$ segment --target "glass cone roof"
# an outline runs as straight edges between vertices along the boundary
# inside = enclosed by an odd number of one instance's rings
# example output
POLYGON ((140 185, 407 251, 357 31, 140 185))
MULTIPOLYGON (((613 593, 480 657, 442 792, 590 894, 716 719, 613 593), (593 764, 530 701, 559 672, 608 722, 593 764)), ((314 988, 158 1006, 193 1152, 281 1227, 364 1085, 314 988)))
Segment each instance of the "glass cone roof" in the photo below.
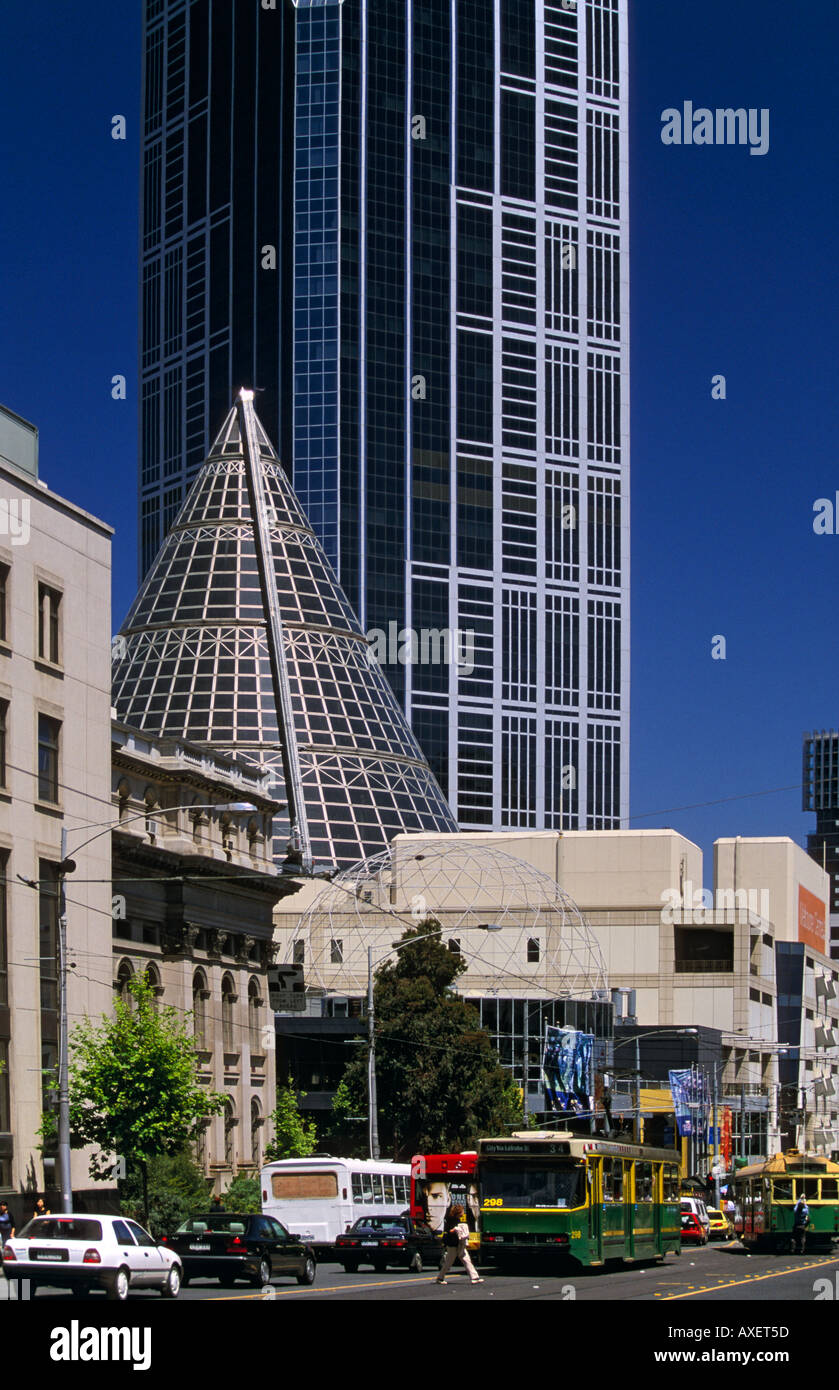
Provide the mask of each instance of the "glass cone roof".
POLYGON ((381 851, 398 831, 457 830, 455 820, 349 604, 254 411, 250 392, 241 392, 121 628, 113 679, 113 703, 120 721, 153 735, 183 738, 277 768, 277 798, 289 805, 288 822, 277 819, 277 853, 284 858, 290 832, 304 858, 347 865, 381 851))

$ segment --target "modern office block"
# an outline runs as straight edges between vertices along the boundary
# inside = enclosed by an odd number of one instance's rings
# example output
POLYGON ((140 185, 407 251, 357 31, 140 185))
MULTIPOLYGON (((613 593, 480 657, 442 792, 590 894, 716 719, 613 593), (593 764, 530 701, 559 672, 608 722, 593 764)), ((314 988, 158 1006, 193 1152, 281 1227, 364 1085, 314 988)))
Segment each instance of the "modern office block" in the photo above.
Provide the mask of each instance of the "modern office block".
POLYGON ((333 0, 265 5, 253 0, 146 0, 142 305, 141 555, 146 571, 240 385, 255 387, 260 416, 364 631, 384 635, 386 676, 463 828, 615 829, 627 813, 629 660, 627 0, 333 0))

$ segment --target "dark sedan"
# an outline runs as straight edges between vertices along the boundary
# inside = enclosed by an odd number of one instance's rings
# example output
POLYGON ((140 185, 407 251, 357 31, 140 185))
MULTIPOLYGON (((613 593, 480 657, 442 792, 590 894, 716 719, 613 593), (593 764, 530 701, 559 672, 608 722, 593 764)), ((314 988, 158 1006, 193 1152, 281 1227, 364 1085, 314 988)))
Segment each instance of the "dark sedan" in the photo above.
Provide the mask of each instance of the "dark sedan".
POLYGON ((238 1279, 247 1279, 255 1288, 267 1285, 274 1276, 294 1276, 299 1284, 310 1285, 315 1281, 317 1266, 314 1251, 272 1217, 217 1211, 191 1217, 163 1242, 166 1247, 176 1252, 183 1266, 183 1284, 200 1277, 217 1278, 224 1287, 232 1287, 238 1279))
POLYGON ((375 1270, 382 1272, 389 1266, 405 1268, 417 1273, 421 1272, 424 1266, 438 1268, 441 1262, 443 1251, 442 1240, 426 1226, 407 1217, 368 1216, 360 1218, 342 1235, 336 1238, 334 1259, 349 1273, 356 1272, 361 1264, 372 1264, 375 1270))

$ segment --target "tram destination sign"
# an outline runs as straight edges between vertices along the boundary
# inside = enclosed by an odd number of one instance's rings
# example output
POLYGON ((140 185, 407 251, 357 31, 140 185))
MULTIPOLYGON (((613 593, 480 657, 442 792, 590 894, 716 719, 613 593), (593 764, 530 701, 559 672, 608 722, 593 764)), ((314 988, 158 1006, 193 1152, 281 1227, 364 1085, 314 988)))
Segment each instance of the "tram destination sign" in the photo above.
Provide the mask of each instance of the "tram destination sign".
POLYGON ((540 1155, 553 1154, 566 1156, 570 1154, 570 1146, 567 1142, 523 1141, 504 1141, 486 1140, 481 1142, 481 1152, 486 1155, 540 1155))

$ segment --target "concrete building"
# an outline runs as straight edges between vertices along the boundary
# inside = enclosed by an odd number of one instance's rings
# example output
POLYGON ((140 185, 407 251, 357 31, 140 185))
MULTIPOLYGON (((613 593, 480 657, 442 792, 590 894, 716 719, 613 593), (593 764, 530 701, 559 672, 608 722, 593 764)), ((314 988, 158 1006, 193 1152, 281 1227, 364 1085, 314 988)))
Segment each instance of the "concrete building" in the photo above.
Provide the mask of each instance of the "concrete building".
POLYGON ((411 926, 411 903, 427 866, 446 844, 464 855, 481 845, 528 864, 564 890, 585 921, 589 968, 579 971, 573 987, 561 975, 576 959, 557 950, 553 926, 529 911, 517 914, 505 904, 503 887, 483 880, 479 892, 464 865, 456 894, 441 869, 420 895, 468 960, 461 991, 475 1001, 504 1061, 524 1087, 532 1109, 539 1109, 541 1046, 549 1011, 565 993, 595 1011, 603 984, 632 998, 638 1028, 716 1030, 720 1037, 718 1092, 732 1114, 732 1152, 755 1157, 780 1147, 781 1113, 788 1133, 790 1109, 802 1111, 796 1133, 799 1143, 829 1151, 836 1147, 839 1007, 836 1000, 837 973, 825 951, 827 878, 802 849, 786 838, 721 840, 715 845, 713 887, 705 888, 700 848, 672 830, 627 831, 401 836, 394 841, 392 879, 377 918, 375 892, 360 932, 354 909, 332 914, 330 927, 317 911, 280 929, 281 957, 306 965, 308 984, 325 993, 319 1009, 327 1014, 331 998, 363 996, 364 949, 386 954, 394 941, 394 919, 411 926), (479 923, 502 926, 479 942, 479 923), (475 910, 469 918, 462 909, 470 899, 475 910), (604 976, 600 977, 594 959, 599 952, 604 976))
MULTIPOLYGON (((55 1158, 42 1158, 39 1134, 42 1110, 55 1108, 59 997, 58 932, 58 867, 62 859, 62 829, 67 831, 67 851, 77 866, 67 880, 68 1006, 70 1028, 87 1015, 97 1018, 111 1007, 111 865, 108 827, 111 817, 109 745, 110 709, 110 574, 111 528, 53 492, 38 476, 38 430, 9 411, 0 409, 0 871, 0 1194, 28 1194, 11 1208, 20 1217, 31 1193, 55 1188, 55 1158)), ((72 1154, 72 1187, 82 1201, 91 1187, 86 1152, 72 1154)), ((89 1196, 101 1201, 101 1183, 89 1196)))
POLYGON ((270 967, 274 958, 272 911, 277 902, 300 886, 275 868, 272 855, 272 819, 279 805, 269 797, 270 771, 204 750, 181 740, 156 740, 115 722, 112 733, 114 919, 113 924, 113 973, 115 990, 128 1000, 128 984, 134 972, 148 972, 161 1004, 190 1015, 204 1084, 225 1096, 225 1113, 211 1119, 196 1148, 197 1160, 216 1191, 222 1191, 237 1173, 252 1174, 258 1170, 269 1135, 267 1122, 276 1104, 275 1033, 268 1001, 270 967))
POLYGON ((807 837, 807 848, 810 855, 830 877, 831 893, 829 904, 829 953, 833 959, 839 959, 839 732, 835 730, 823 730, 803 734, 803 809, 816 814, 816 831, 807 837))

